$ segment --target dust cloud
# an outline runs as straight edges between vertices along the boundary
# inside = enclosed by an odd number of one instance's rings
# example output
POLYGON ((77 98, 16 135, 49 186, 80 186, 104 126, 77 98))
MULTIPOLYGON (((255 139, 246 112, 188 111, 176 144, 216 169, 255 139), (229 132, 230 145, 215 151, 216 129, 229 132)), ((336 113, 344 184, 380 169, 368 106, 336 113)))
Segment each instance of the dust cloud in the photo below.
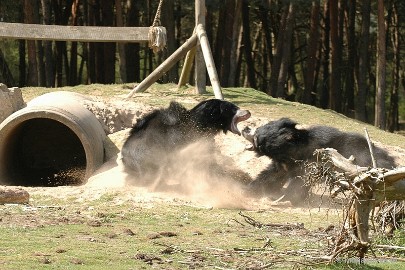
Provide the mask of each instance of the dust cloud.
MULTIPOLYGON (((153 179, 138 179, 126 172, 125 171, 119 155, 106 163, 90 178, 85 186, 87 188, 102 188, 118 190, 131 190, 135 189, 144 190, 144 196, 149 197, 151 193, 167 197, 177 198, 194 202, 207 207, 226 208, 237 208, 244 209, 248 208, 246 196, 244 196, 244 187, 251 179, 249 175, 237 168, 232 159, 222 154, 215 146, 215 141, 198 141, 184 148, 179 151, 175 150, 171 152, 168 158, 168 164, 164 164, 159 171, 159 175, 153 179)), ((138 197, 143 193, 136 192, 138 197)), ((161 156, 158 159, 167 160, 161 156)))

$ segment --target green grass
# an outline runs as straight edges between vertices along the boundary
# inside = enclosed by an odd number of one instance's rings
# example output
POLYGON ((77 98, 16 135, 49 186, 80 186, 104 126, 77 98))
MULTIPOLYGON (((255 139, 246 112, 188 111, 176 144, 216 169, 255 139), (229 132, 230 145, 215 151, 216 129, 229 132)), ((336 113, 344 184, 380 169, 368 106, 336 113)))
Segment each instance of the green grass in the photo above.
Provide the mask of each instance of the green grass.
MULTIPOLYGON (((249 88, 222 88, 224 99, 234 102, 243 108, 249 109, 254 116, 266 118, 272 120, 282 117, 289 117, 301 124, 310 125, 317 124, 334 126, 344 131, 354 131, 363 134, 366 127, 372 140, 381 142, 390 145, 405 148, 405 141, 403 136, 383 131, 373 126, 347 117, 341 114, 329 110, 325 110, 304 104, 273 98, 260 91, 249 88)), ((133 97, 129 100, 146 104, 157 107, 164 107, 168 105, 170 101, 175 100, 181 102, 187 107, 191 108, 195 104, 188 102, 190 98, 194 100, 201 100, 214 97, 211 87, 207 87, 207 93, 202 95, 195 94, 195 89, 192 87, 183 87, 178 89, 176 84, 159 84, 155 83, 143 93, 135 93, 133 97)), ((72 87, 52 88, 27 87, 22 89, 24 100, 28 101, 42 94, 53 91, 71 91, 102 98, 107 99, 115 97, 125 98, 128 93, 133 89, 134 84, 113 84, 109 85, 94 84, 90 85, 81 85, 72 87)))
MULTIPOLYGON (((102 194, 99 198, 82 198, 80 193, 68 194, 64 197, 44 195, 39 192, 33 193, 29 207, 18 205, 0 205, 0 269, 170 269, 259 269, 264 266, 269 269, 405 269, 402 261, 374 259, 370 251, 364 265, 359 265, 356 261, 342 262, 329 265, 304 256, 326 254, 330 244, 330 237, 322 230, 330 225, 340 226, 341 216, 337 210, 332 209, 328 211, 304 208, 300 211, 281 208, 242 212, 262 224, 292 224, 303 223, 305 229, 279 229, 271 226, 255 227, 245 221, 237 209, 223 209, 195 207, 192 203, 177 201, 149 202, 144 204, 135 197, 130 199, 117 190, 102 194)), ((272 98, 261 92, 248 88, 223 88, 225 98, 252 112, 253 116, 266 118, 270 120, 288 116, 303 124, 325 124, 335 126, 343 130, 363 132, 366 126, 372 139, 392 146, 405 147, 405 141, 402 136, 385 132, 366 124, 348 118, 340 114, 306 105, 272 98)), ((155 106, 167 106, 171 100, 176 100, 188 107, 194 106, 190 99, 199 100, 213 97, 211 87, 205 95, 196 95, 193 88, 185 87, 178 90, 174 84, 154 84, 144 93, 137 93, 129 100, 155 106)), ((106 99, 126 96, 134 86, 130 84, 120 85, 94 85, 50 89, 26 87, 22 89, 24 98, 28 101, 44 93, 54 91, 72 91, 106 99)), ((381 244, 404 245, 404 234, 402 229, 397 231, 394 238, 386 239, 377 236, 373 241, 381 244)), ((403 259, 405 255, 400 253, 379 252, 377 256, 388 256, 403 259)))
MULTIPOLYGON (((34 196, 35 205, 33 209, 18 205, 0 206, 3 220, 0 224, 0 269, 76 269, 80 264, 80 269, 142 269, 149 265, 139 258, 143 256, 156 257, 152 264, 159 268, 182 269, 188 265, 194 265, 210 270, 213 266, 235 268, 242 263, 249 264, 273 260, 278 254, 295 248, 300 249, 317 248, 319 244, 303 241, 299 235, 292 235, 286 239, 289 232, 274 231, 268 228, 256 228, 246 223, 236 210, 201 208, 190 206, 159 203, 147 208, 137 207, 130 201, 118 205, 113 201, 120 195, 116 193, 109 193, 96 200, 80 204, 68 200, 55 200, 54 205, 48 198, 34 196), (271 247, 263 248, 267 239, 271 239, 271 247), (38 207, 42 205, 50 205, 55 207, 38 207), (133 235, 127 233, 132 230, 133 235)), ((317 228, 337 222, 336 217, 326 220, 323 213, 314 213, 302 215, 271 211, 243 212, 263 223, 303 222, 309 227, 317 228)), ((282 260, 278 264, 282 267, 296 264, 282 260)), ((298 261, 302 260, 297 256, 290 256, 298 261)))

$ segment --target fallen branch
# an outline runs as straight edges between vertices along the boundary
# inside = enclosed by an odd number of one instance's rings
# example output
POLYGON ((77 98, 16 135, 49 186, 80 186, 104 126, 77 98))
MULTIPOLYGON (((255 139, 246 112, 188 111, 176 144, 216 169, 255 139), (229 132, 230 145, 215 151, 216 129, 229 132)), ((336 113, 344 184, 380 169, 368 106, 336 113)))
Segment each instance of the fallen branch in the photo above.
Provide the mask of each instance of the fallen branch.
POLYGON ((389 250, 398 250, 405 251, 405 247, 399 246, 383 245, 375 245, 376 248, 379 248, 389 250))
MULTIPOLYGON (((343 228, 340 234, 336 238, 335 247, 331 256, 331 261, 342 254, 351 251, 356 251, 359 258, 362 261, 370 245, 369 232, 369 220, 371 210, 379 203, 386 200, 405 200, 405 167, 390 170, 383 168, 370 168, 358 166, 354 164, 352 159, 347 159, 334 149, 327 148, 325 149, 318 149, 315 154, 321 156, 320 160, 333 165, 325 166, 327 172, 316 173, 319 175, 327 175, 325 183, 329 185, 333 198, 340 193, 349 192, 349 196, 353 198, 348 205, 348 209, 343 228)), ((367 138, 370 147, 371 155, 373 155, 371 141, 367 138)), ((372 163, 375 164, 375 159, 372 163)))
POLYGON ((304 224, 302 223, 293 224, 285 223, 287 224, 273 223, 268 223, 264 224, 258 221, 257 221, 251 217, 242 213, 243 212, 239 212, 239 215, 243 217, 247 223, 257 228, 269 227, 274 228, 286 230, 300 229, 304 229, 304 224))

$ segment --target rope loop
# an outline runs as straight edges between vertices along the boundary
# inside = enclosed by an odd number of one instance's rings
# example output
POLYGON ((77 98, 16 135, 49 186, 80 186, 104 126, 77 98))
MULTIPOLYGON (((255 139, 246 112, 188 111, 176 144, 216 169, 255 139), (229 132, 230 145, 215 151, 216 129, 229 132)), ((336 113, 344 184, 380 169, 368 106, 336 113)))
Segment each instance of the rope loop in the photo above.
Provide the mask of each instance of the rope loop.
POLYGON ((149 38, 149 46, 155 53, 162 50, 166 47, 167 41, 166 29, 164 27, 160 26, 161 22, 160 19, 163 0, 160 0, 156 13, 154 20, 149 30, 148 36, 149 38))
POLYGON ((149 38, 149 46, 155 53, 160 51, 164 49, 166 47, 167 41, 166 28, 159 26, 155 27, 151 26, 149 30, 148 36, 149 38))

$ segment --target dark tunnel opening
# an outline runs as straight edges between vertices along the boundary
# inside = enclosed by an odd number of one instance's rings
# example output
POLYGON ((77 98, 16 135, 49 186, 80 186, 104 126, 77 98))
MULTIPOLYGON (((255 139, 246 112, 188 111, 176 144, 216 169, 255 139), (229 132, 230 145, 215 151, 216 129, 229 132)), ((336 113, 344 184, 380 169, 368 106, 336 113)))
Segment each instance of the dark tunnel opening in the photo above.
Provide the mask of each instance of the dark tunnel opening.
POLYGON ((6 151, 4 165, 8 172, 8 184, 24 186, 49 186, 80 185, 85 177, 86 171, 86 155, 85 150, 80 140, 77 136, 70 128, 55 120, 44 118, 34 118, 21 123, 13 131, 6 143, 5 147, 6 151))

